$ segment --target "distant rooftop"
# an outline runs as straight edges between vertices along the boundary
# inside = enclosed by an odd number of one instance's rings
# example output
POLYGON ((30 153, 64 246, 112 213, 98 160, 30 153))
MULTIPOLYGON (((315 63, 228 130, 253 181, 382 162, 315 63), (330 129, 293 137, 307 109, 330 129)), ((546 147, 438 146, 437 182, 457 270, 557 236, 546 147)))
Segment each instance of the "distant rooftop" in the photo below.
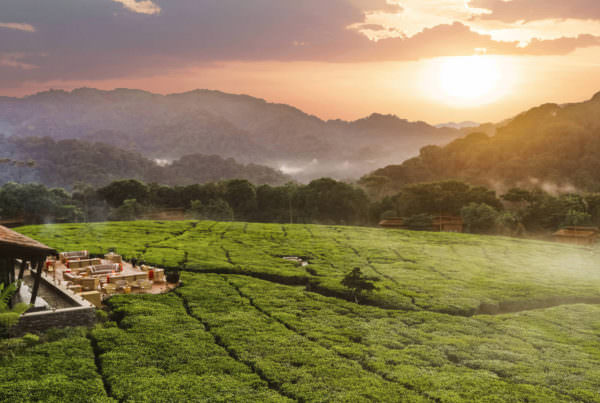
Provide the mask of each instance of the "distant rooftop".
POLYGON ((589 238, 598 236, 599 231, 600 230, 596 227, 569 226, 571 227, 566 227, 561 229, 553 234, 556 237, 562 237, 583 238, 589 238))

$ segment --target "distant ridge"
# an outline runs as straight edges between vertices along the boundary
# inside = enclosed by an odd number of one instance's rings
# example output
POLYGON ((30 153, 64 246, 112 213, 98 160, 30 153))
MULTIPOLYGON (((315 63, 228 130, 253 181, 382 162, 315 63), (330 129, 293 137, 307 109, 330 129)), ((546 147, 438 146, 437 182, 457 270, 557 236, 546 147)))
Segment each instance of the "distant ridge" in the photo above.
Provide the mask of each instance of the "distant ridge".
POLYGON ((600 192, 600 97, 599 92, 588 101, 560 105, 549 103, 533 108, 497 125, 495 137, 483 133, 474 133, 455 140, 443 147, 435 146, 423 147, 418 157, 374 171, 371 175, 389 177, 388 187, 390 191, 399 189, 406 184, 449 179, 458 179, 493 187, 498 190, 504 190, 512 186, 531 188, 538 187, 553 193, 561 193, 577 191, 600 192))
POLYGON ((457 129, 474 128, 480 126, 480 123, 475 122, 471 121, 465 121, 461 122, 449 122, 435 125, 435 127, 440 128, 452 128, 457 129))
POLYGON ((339 179, 356 178, 380 166, 401 161, 418 154, 420 148, 428 144, 444 144, 462 135, 462 131, 452 128, 437 128, 424 122, 413 122, 390 115, 375 114, 355 121, 333 120, 325 121, 289 105, 272 103, 247 95, 238 95, 210 90, 195 90, 178 94, 160 95, 141 90, 123 88, 107 91, 90 88, 81 88, 70 91, 51 90, 20 98, 0 98, 0 134, 19 137, 50 137, 56 140, 75 139, 104 142, 122 149, 137 152, 150 159, 174 160, 188 154, 218 155, 226 158, 231 157, 243 163, 257 163, 294 172, 298 180, 308 180, 324 176, 331 176, 339 179))
POLYGON ((56 141, 48 137, 44 138, 30 137, 5 137, 0 134, 0 185, 9 182, 36 182, 52 187, 61 187, 69 189, 79 183, 95 186, 102 186, 119 179, 136 179, 151 183, 174 185, 186 185, 240 178, 258 184, 282 185, 292 179, 275 169, 255 164, 241 164, 232 159, 226 159, 213 155, 189 154, 168 164, 159 164, 135 152, 127 151, 103 143, 69 139, 56 141))

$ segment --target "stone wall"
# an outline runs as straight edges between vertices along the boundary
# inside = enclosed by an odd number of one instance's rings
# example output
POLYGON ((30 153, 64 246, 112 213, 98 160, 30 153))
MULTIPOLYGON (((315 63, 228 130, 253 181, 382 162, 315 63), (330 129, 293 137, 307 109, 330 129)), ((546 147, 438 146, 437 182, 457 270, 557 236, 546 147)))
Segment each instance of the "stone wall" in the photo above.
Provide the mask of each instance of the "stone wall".
POLYGON ((96 321, 96 309, 88 306, 81 307, 69 308, 53 311, 52 310, 46 311, 27 313, 21 316, 18 324, 9 330, 12 337, 18 337, 28 333, 39 333, 53 327, 86 326, 92 326, 96 321))

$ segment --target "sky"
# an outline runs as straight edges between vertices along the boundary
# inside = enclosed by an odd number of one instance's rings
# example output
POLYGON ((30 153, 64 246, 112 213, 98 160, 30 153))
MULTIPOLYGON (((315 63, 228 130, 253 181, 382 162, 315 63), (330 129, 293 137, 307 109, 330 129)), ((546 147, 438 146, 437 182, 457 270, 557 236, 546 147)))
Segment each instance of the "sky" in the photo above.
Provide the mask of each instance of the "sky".
POLYGON ((165 94, 205 88, 252 95, 274 102, 288 103, 322 118, 358 119, 374 112, 395 114, 403 118, 433 123, 468 120, 497 122, 538 104, 572 102, 588 99, 600 90, 600 0, 165 0, 0 0, 0 96, 23 96, 52 88, 71 89, 84 86, 100 88, 137 88, 165 94))

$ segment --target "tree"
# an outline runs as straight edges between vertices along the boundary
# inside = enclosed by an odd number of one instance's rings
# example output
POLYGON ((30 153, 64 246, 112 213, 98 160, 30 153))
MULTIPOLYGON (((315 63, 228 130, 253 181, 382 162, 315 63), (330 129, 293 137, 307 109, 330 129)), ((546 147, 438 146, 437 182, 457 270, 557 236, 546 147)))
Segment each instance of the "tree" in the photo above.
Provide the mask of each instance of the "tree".
POLYGON ((351 290, 353 296, 356 303, 358 303, 358 299, 362 294, 364 292, 371 292, 377 288, 371 281, 368 277, 364 276, 359 268, 356 267, 342 279, 341 284, 351 290))
POLYGON ((298 207, 299 213, 303 221, 310 222, 340 224, 359 224, 368 220, 368 210, 369 202, 366 193, 361 189, 351 185, 328 178, 322 178, 312 181, 309 185, 300 187, 298 189, 294 196, 294 204, 298 207))
POLYGON ((524 229, 524 227, 517 213, 510 211, 505 211, 497 215, 496 221, 498 233, 511 236, 522 236, 524 229))
POLYGON ((257 209, 255 218, 261 221, 269 222, 272 221, 284 222, 290 220, 290 207, 291 197, 288 192, 286 187, 272 187, 268 185, 263 185, 256 188, 257 209))
POLYGON ((214 200, 210 200, 206 203, 202 203, 201 201, 197 200, 192 201, 191 204, 190 212, 193 217, 197 219, 204 219, 226 221, 231 221, 234 217, 234 212, 226 201, 221 199, 214 200))
POLYGON ((113 211, 109 217, 109 219, 119 221, 129 221, 134 220, 141 215, 144 211, 144 207, 134 199, 128 199, 124 201, 122 205, 113 211))
POLYGON ((506 201, 516 203, 528 202, 530 203, 535 200, 535 195, 528 190, 514 187, 508 190, 501 198, 506 201))
POLYGON ((461 216, 468 231, 475 233, 482 233, 489 232, 495 225, 498 213, 494 208, 484 203, 476 204, 478 203, 471 203, 461 209, 461 216))
POLYGON ((420 214, 441 215, 445 214, 458 215, 463 207, 471 203, 484 203, 493 207, 498 210, 502 210, 502 205, 495 192, 484 187, 472 187, 465 183, 458 181, 442 181, 444 182, 426 183, 421 183, 407 186, 399 193, 394 198, 399 212, 401 216, 410 216, 420 214))
POLYGON ((96 190, 91 185, 79 182, 73 186, 73 192, 71 196, 72 202, 80 208, 83 215, 83 219, 86 223, 100 218, 103 219, 106 217, 106 203, 98 200, 97 197, 96 190))
POLYGON ((236 219, 246 219, 251 218, 254 214, 257 206, 256 193, 256 189, 249 181, 245 180, 234 179, 226 182, 225 199, 234 211, 236 219))
POLYGON ((107 186, 98 189, 98 195, 105 200, 112 207, 116 208, 122 205, 125 200, 130 199, 135 199, 140 203, 145 203, 148 199, 150 194, 148 186, 140 181, 131 179, 132 180, 122 180, 113 182, 107 186))
POLYGON ((389 177, 385 176, 375 175, 369 175, 364 177, 360 180, 360 184, 365 187, 368 191, 369 195, 376 200, 380 200, 384 196, 387 186, 391 181, 389 177))
POLYGON ((387 210, 380 214, 380 220, 383 220, 395 218, 398 216, 397 212, 394 210, 387 210))
POLYGON ((592 216, 587 213, 575 210, 569 210, 567 213, 563 222, 563 226, 583 226, 592 224, 592 216))
POLYGON ((587 206, 587 211, 592 217, 592 221, 594 225, 600 225, 600 193, 593 193, 585 196, 585 202, 587 206))

